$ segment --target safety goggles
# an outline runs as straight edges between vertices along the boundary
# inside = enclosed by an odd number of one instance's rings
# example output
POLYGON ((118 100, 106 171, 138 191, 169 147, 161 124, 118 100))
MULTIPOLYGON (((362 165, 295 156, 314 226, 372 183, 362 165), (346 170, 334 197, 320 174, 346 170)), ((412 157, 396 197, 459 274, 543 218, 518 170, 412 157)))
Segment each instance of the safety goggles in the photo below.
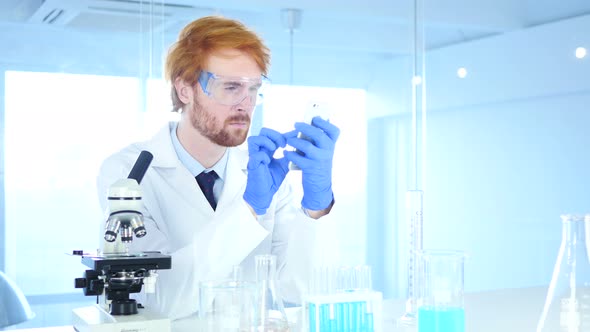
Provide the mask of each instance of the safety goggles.
POLYGON ((205 94, 219 103, 224 105, 231 106, 237 105, 243 102, 246 98, 250 98, 250 102, 254 105, 258 105, 262 103, 264 87, 269 83, 267 78, 263 76, 256 78, 224 76, 205 71, 201 71, 198 80, 205 94))

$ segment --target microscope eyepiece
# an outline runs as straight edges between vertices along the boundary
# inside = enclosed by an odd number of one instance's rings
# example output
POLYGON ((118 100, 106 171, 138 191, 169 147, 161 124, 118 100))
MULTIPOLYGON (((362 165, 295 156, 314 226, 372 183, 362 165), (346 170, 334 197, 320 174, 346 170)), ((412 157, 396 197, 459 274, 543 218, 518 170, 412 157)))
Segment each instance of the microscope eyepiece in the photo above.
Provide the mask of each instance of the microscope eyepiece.
POLYGON ((140 154, 128 176, 129 179, 135 179, 138 184, 142 182, 143 177, 148 169, 153 158, 153 155, 148 151, 142 150, 140 154))

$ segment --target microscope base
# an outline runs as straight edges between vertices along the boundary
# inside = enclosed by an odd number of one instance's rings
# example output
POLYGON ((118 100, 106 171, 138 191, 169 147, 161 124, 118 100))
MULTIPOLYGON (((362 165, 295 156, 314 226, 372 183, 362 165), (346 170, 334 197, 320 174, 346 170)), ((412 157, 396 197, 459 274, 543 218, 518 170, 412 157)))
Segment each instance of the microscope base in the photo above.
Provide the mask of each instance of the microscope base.
POLYGON ((138 314, 122 316, 113 316, 97 305, 84 307, 73 309, 73 324, 76 331, 81 332, 120 332, 127 331, 150 332, 171 332, 171 326, 170 319, 164 317, 158 314, 149 312, 142 308, 138 314))

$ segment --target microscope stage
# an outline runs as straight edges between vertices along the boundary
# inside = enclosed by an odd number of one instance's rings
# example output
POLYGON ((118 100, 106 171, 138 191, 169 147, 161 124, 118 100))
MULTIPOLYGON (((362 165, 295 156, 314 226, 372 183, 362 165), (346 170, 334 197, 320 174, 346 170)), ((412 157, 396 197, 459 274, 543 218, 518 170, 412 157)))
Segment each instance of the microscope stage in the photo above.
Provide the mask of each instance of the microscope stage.
POLYGON ((82 263, 95 271, 107 271, 116 272, 120 270, 130 270, 139 269, 154 270, 171 269, 171 256, 162 254, 159 252, 140 252, 142 253, 128 254, 118 254, 94 255, 82 255, 82 263))

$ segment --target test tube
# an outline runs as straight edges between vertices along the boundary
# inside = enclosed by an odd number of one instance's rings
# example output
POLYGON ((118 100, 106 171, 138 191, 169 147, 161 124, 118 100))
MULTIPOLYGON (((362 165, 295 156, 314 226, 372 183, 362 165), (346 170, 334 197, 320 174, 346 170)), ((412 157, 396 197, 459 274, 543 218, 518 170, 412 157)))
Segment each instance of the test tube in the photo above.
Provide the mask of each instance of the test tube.
POLYGON ((375 332, 375 319, 380 319, 380 293, 372 292, 371 267, 366 265, 352 266, 322 266, 313 269, 305 306, 307 311, 304 316, 307 320, 305 324, 307 328, 303 331, 322 332, 375 332), (374 305, 379 305, 379 316, 375 317, 374 305))
POLYGON ((239 265, 234 265, 232 269, 232 280, 237 282, 242 281, 243 281, 243 268, 239 265))
POLYGON ((368 291, 372 290, 372 273, 370 265, 361 265, 355 267, 353 272, 355 289, 360 290, 368 291))

